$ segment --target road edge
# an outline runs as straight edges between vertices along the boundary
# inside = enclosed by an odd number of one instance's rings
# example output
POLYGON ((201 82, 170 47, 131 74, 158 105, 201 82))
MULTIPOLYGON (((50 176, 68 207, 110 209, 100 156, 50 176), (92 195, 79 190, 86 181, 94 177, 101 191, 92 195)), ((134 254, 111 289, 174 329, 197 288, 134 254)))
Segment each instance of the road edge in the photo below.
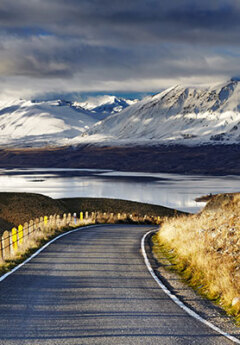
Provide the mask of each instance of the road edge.
POLYGON ((149 235, 156 232, 156 230, 150 230, 142 237, 141 242, 141 249, 145 264, 147 268, 151 275, 158 285, 164 292, 167 295, 171 298, 171 300, 187 313, 192 317, 204 324, 215 331, 216 332, 227 338, 233 342, 237 344, 240 344, 240 340, 237 338, 222 330, 221 329, 205 319, 192 310, 181 301, 180 300, 177 296, 172 293, 166 286, 157 276, 154 271, 154 270, 151 265, 146 252, 145 247, 146 240, 149 235))
POLYGON ((7 277, 15 272, 30 261, 40 253, 51 244, 60 238, 72 233, 77 232, 77 231, 89 228, 101 226, 103 224, 95 224, 93 225, 84 226, 68 231, 63 233, 57 236, 48 242, 40 248, 29 257, 21 263, 8 272, 4 274, 0 277, 0 282, 1 282, 7 278, 7 277))

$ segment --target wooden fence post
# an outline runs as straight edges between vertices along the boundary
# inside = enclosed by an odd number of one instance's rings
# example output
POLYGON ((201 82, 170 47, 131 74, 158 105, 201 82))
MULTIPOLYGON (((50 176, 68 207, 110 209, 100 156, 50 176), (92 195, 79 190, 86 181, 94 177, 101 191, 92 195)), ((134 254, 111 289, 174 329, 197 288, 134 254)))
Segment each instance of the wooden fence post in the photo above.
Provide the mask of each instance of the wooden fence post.
POLYGON ((68 213, 67 221, 68 225, 70 224, 72 216, 71 213, 68 213))
POLYGON ((4 261, 3 250, 2 237, 0 239, 0 261, 4 261))
POLYGON ((83 212, 80 212, 80 221, 83 221, 83 212))
POLYGON ((7 231, 4 231, 2 238, 3 248, 3 253, 4 259, 9 258, 10 256, 10 235, 9 231, 5 230, 7 231))
POLYGON ((34 225, 33 220, 30 220, 29 225, 29 236, 30 238, 33 237, 34 233, 34 225))
POLYGON ((65 227, 67 223, 67 216, 65 213, 63 216, 63 227, 65 227))
POLYGON ((48 226, 49 230, 52 230, 53 224, 53 217, 51 214, 49 217, 48 226))
POLYGON ((23 227, 24 226, 20 225, 18 227, 18 242, 20 246, 23 242, 23 227))
POLYGON ((61 223, 60 219, 60 215, 57 215, 56 218, 56 226, 59 231, 61 227, 60 221, 61 223))
POLYGON ((26 243, 29 236, 29 226, 27 222, 24 223, 23 232, 23 242, 26 243))
POLYGON ((44 231, 47 231, 48 229, 48 217, 46 216, 44 216, 44 231))
POLYGON ((18 233, 16 228, 13 228, 11 232, 12 246, 12 248, 15 252, 18 248, 18 233))
POLYGON ((40 217, 39 222, 39 226, 42 232, 43 230, 44 232, 44 218, 42 217, 40 217))

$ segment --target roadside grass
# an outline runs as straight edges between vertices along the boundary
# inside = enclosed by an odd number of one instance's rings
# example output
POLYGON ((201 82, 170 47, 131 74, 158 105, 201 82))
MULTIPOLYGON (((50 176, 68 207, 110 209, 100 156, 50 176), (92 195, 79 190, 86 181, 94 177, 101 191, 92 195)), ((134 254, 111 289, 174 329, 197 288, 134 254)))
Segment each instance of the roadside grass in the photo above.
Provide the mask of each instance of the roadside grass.
POLYGON ((153 240, 153 251, 156 256, 164 254, 172 265, 168 268, 179 273, 184 281, 186 282, 200 294, 220 305, 228 314, 234 316, 240 325, 240 220, 239 216, 240 210, 240 194, 236 194, 214 195, 201 213, 194 215, 184 215, 172 218, 165 218, 160 229, 153 240))
POLYGON ((91 198, 86 197, 82 198, 71 198, 57 199, 63 204, 71 213, 76 212, 84 211, 92 212, 99 211, 103 213, 105 212, 110 213, 120 213, 135 214, 141 216, 147 215, 164 217, 165 216, 173 216, 179 214, 186 214, 183 212, 179 211, 169 208, 162 206, 126 200, 106 198, 91 198))
POLYGON ((124 213, 142 216, 147 215, 164 217, 165 216, 171 216, 184 213, 166 207, 155 205, 124 200, 101 198, 77 198, 55 199, 39 194, 27 193, 0 193, 0 235, 6 230, 11 230, 12 228, 29 221, 44 216, 48 216, 56 214, 73 213, 87 212, 118 213, 124 213))
POLYGON ((149 217, 145 217, 134 215, 130 216, 126 214, 125 215, 121 214, 119 220, 118 215, 114 214, 101 213, 97 213, 93 218, 84 219, 76 225, 72 222, 67 226, 60 229, 53 228, 49 227, 43 231, 40 230, 35 232, 33 237, 28 238, 25 243, 21 244, 16 251, 12 251, 9 257, 6 257, 4 261, 0 261, 0 276, 9 271, 24 261, 34 253, 45 244, 50 241, 54 238, 63 233, 68 232, 76 228, 83 227, 88 225, 107 224, 135 224, 139 225, 148 224, 156 224, 157 218, 149 217))
POLYGON ((73 229, 77 227, 82 227, 78 225, 78 226, 75 227, 71 226, 65 228, 59 229, 53 229, 47 232, 40 232, 33 238, 30 239, 20 247, 19 248, 16 252, 12 253, 8 258, 3 261, 0 261, 0 276, 8 272, 18 265, 20 264, 32 255, 39 249, 54 238, 63 233, 68 232, 73 229))

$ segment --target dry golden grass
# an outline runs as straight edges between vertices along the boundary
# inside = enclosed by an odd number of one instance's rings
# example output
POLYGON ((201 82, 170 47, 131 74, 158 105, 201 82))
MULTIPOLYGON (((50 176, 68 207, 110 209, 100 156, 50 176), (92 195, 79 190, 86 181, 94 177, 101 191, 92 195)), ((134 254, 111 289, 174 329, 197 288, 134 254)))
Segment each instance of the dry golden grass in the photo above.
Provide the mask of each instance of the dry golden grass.
POLYGON ((187 216, 182 216, 165 220, 162 225, 160 230, 157 235, 157 244, 154 249, 156 251, 162 248, 169 253, 170 259, 175 265, 175 267, 189 283, 192 286, 196 288, 203 294, 209 298, 218 301, 221 306, 230 314, 235 316, 240 320, 240 217, 240 194, 227 194, 214 196, 208 203, 204 210, 200 214, 187 216))

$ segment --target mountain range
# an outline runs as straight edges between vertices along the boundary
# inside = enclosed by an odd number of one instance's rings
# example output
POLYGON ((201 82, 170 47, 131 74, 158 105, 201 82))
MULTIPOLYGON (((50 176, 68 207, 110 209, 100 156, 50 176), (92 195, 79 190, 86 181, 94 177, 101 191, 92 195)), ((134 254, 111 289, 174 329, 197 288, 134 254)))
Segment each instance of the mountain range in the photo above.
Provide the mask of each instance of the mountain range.
POLYGON ((85 143, 106 144, 129 144, 133 145, 174 144, 193 146, 208 144, 237 144, 240 140, 240 82, 233 79, 221 84, 206 88, 186 87, 178 85, 159 93, 145 98, 139 101, 122 99, 114 96, 104 96, 92 98, 82 102, 60 100, 52 101, 34 101, 18 100, 10 101, 4 100, 0 102, 0 146, 46 146, 75 145, 85 143))
POLYGON ((79 137, 100 120, 125 108, 136 101, 127 100, 111 96, 105 96, 100 98, 96 97, 87 102, 75 102, 63 100, 48 101, 26 100, 0 100, 0 145, 6 147, 6 146, 29 147, 56 146, 67 145, 71 144, 75 137, 79 137))
POLYGON ((90 128, 87 133, 89 141, 98 139, 104 141, 114 141, 120 143, 157 144, 175 144, 196 145, 210 143, 238 143, 240 139, 240 82, 232 79, 231 81, 212 87, 204 89, 191 87, 175 86, 160 93, 142 100, 119 113, 109 117, 90 128))

